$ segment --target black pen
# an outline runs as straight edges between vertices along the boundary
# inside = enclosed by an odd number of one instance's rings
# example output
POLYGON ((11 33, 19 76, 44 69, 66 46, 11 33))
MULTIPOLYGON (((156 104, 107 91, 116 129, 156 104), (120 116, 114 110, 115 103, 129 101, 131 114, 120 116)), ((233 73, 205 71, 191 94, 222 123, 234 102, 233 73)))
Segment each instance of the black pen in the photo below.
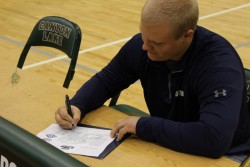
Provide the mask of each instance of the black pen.
MULTIPOLYGON (((68 114, 73 118, 73 114, 71 108, 69 97, 67 94, 65 97, 65 106, 66 104, 68 114)), ((75 124, 72 124, 72 128, 73 130, 75 126, 73 125, 75 124)))

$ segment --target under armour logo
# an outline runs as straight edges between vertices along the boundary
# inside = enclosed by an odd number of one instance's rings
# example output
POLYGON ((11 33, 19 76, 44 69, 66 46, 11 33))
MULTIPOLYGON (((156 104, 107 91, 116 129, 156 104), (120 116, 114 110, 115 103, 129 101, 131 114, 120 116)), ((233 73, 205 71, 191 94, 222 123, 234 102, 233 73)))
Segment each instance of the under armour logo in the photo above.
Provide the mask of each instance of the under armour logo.
POLYGON ((180 97, 184 97, 184 91, 180 90, 177 90, 175 93, 175 97, 182 96, 180 97))
POLYGON ((214 95, 215 93, 214 97, 217 98, 221 96, 226 96, 227 95, 227 91, 224 89, 223 89, 219 92, 218 90, 214 91, 214 95))

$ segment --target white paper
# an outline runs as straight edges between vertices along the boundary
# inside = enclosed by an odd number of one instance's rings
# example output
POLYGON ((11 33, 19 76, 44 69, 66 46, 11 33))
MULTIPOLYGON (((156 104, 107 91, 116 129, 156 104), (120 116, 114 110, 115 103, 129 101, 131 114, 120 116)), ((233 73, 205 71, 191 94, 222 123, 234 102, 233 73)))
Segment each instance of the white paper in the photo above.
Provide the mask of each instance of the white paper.
POLYGON ((37 136, 47 142, 61 150, 66 153, 77 154, 98 157, 104 150, 104 149, 115 139, 110 137, 110 134, 111 130, 102 129, 85 127, 77 127, 73 130, 67 130, 63 129, 57 124, 51 124, 50 126, 41 132, 37 134, 37 136))

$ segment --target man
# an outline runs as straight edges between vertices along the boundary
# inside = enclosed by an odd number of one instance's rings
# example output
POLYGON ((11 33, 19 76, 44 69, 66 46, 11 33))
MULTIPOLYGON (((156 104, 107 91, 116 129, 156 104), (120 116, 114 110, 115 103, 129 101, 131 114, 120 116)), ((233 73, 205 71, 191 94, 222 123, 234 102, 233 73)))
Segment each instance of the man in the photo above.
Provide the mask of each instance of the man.
POLYGON ((245 77, 242 62, 233 47, 222 37, 202 27, 197 26, 198 16, 198 5, 196 0, 147 0, 141 15, 140 32, 124 45, 119 52, 104 69, 95 75, 80 88, 71 101, 73 113, 73 119, 68 115, 65 107, 60 107, 56 113, 56 119, 59 125, 64 128, 71 128, 72 123, 76 124, 86 113, 99 107, 108 99, 139 79, 144 91, 144 95, 151 117, 130 117, 116 122, 110 136, 117 137, 118 142, 127 133, 135 134, 142 139, 157 143, 163 146, 177 151, 216 158, 226 154, 236 154, 250 151, 250 115, 246 104, 245 77))

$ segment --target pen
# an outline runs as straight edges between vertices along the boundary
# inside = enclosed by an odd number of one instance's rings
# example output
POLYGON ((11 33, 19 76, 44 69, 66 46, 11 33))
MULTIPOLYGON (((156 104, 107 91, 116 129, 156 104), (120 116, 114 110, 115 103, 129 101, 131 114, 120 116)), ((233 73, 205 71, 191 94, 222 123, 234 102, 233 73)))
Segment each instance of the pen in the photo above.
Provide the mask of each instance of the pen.
MULTIPOLYGON (((73 118, 73 114, 71 109, 70 100, 69 102, 69 97, 67 94, 65 97, 65 106, 66 104, 68 114, 73 118)), ((72 129, 74 129, 74 124, 72 124, 72 129)))

